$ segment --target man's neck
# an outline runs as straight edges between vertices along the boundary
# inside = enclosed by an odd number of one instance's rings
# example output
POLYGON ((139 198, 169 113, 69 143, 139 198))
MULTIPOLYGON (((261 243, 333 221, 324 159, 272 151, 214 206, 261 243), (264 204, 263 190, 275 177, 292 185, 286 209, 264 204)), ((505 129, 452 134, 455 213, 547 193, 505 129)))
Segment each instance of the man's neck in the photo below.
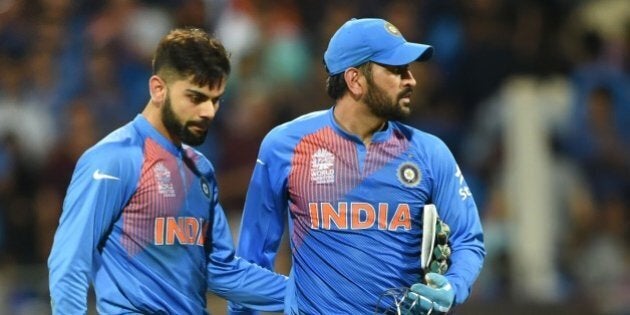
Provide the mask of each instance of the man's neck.
POLYGON ((180 147, 181 145, 181 141, 175 138, 170 134, 165 126, 162 121, 161 114, 159 108, 154 107, 152 104, 148 104, 145 108, 141 113, 154 128, 161 134, 166 138, 172 142, 175 146, 180 147))
POLYGON ((384 119, 376 116, 364 104, 355 102, 346 102, 342 99, 335 105, 333 112, 334 119, 341 128, 347 132, 358 136, 367 147, 371 144, 373 134, 383 128, 386 122, 384 119))

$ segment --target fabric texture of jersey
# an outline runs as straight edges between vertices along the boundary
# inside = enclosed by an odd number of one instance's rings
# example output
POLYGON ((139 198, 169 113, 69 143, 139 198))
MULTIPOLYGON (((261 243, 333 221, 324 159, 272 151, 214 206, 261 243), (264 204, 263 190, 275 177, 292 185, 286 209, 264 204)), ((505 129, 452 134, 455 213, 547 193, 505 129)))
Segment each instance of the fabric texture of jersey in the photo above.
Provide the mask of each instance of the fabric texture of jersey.
MULTIPOLYGON (((290 242, 293 259, 286 300, 285 314, 371 314, 376 310, 379 298, 387 289, 410 286, 421 281, 420 254, 422 231, 422 209, 425 204, 434 203, 440 216, 451 228, 452 263, 446 275, 456 291, 455 303, 461 303, 468 297, 470 288, 481 269, 485 253, 482 230, 477 209, 466 183, 449 149, 438 138, 398 122, 388 122, 386 127, 373 135, 372 144, 368 147, 357 137, 342 130, 337 124, 330 109, 309 114, 275 128, 264 138, 246 199, 237 255, 272 269, 283 231, 285 219, 288 215, 290 242)), ((241 306, 230 304, 232 314, 247 312, 241 306)))
POLYGON ((258 266, 241 259, 235 259, 231 233, 218 199, 213 167, 207 159, 189 146, 178 147, 163 136, 140 114, 133 121, 112 133, 84 153, 77 163, 64 203, 60 223, 49 259, 51 304, 55 314, 85 314, 88 285, 93 284, 97 299, 97 311, 101 314, 206 314, 206 291, 210 290, 262 310, 278 310, 283 308, 283 298, 286 279, 258 266))

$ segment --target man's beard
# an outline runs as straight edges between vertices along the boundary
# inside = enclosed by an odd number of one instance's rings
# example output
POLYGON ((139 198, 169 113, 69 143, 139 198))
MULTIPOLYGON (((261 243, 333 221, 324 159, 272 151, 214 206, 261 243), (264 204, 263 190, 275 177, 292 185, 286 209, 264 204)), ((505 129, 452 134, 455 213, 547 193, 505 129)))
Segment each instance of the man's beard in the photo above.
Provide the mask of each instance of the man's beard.
POLYGON ((161 111, 162 117, 162 122, 166 128, 169 133, 177 137, 184 143, 191 146, 196 146, 200 145, 204 142, 207 135, 207 129, 202 134, 198 135, 193 134, 188 128, 190 123, 183 124, 180 122, 176 114, 174 113, 169 95, 166 99, 161 111))
POLYGON ((410 109, 405 110, 405 109, 399 102, 403 96, 411 92, 411 88, 407 88, 399 93, 394 101, 388 98, 387 93, 381 88, 376 85, 371 78, 367 78, 368 86, 368 90, 364 100, 372 113, 378 117, 388 120, 400 120, 410 116, 410 109))

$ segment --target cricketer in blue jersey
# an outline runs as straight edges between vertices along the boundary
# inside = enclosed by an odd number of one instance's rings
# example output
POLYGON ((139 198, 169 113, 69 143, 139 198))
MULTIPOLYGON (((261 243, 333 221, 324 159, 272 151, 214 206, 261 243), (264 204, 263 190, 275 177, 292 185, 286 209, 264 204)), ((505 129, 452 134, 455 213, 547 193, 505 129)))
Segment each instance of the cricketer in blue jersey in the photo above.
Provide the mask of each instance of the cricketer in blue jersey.
POLYGON ((54 314, 86 314, 88 287, 93 284, 98 314, 206 314, 206 291, 260 310, 275 311, 283 309, 287 278, 235 256, 230 230, 218 198, 217 184, 212 164, 190 145, 199 145, 204 141, 210 123, 219 107, 219 99, 224 92, 230 66, 227 54, 222 44, 199 29, 175 29, 164 37, 157 48, 153 62, 154 74, 149 80, 151 99, 141 114, 128 124, 113 132, 83 154, 77 164, 63 204, 63 210, 48 262, 51 305, 54 314))
MULTIPOLYGON (((263 140, 247 194, 237 250, 237 255, 272 269, 287 217, 288 221, 292 262, 286 299, 285 314, 372 314, 378 309, 386 309, 389 305, 378 305, 380 296, 391 288, 412 288, 407 298, 413 298, 411 314, 444 313, 466 300, 481 269, 485 255, 482 228, 474 200, 451 152, 440 139, 397 121, 410 113, 410 97, 416 82, 408 67, 411 62, 427 60, 434 50, 430 46, 407 42, 394 25, 381 19, 352 19, 343 25, 332 38, 324 57, 328 73, 327 92, 335 101, 333 108, 308 114, 273 129, 263 140), (441 219, 451 227, 450 243, 452 250, 449 268, 444 275, 421 272, 422 208, 429 203, 435 204, 441 219)), ((246 307, 230 302, 228 309, 232 314, 250 313, 246 307)))

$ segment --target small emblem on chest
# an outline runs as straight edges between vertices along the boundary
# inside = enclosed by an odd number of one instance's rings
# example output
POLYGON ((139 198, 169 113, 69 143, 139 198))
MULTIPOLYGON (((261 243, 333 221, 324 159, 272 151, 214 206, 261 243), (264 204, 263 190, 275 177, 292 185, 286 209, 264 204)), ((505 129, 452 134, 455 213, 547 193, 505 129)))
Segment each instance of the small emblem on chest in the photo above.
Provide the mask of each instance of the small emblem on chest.
POLYGON ((153 170, 158 188, 158 193, 166 197, 175 197, 176 195, 175 191, 174 186, 171 179, 171 173, 168 169, 162 162, 158 162, 153 169, 153 170))
POLYGON ((312 154, 311 159, 311 180, 316 184, 325 184, 334 183, 335 179, 335 157, 332 153, 325 149, 320 148, 316 152, 312 154))
POLYGON ((204 195, 208 200, 212 200, 212 193, 210 189, 210 186, 208 182, 205 178, 201 177, 200 181, 201 189, 204 195))
POLYGON ((415 164, 411 162, 405 162, 399 166, 397 173, 398 178, 400 182, 404 185, 408 187, 413 187, 417 186, 420 182, 422 177, 422 173, 420 171, 419 167, 415 164))

